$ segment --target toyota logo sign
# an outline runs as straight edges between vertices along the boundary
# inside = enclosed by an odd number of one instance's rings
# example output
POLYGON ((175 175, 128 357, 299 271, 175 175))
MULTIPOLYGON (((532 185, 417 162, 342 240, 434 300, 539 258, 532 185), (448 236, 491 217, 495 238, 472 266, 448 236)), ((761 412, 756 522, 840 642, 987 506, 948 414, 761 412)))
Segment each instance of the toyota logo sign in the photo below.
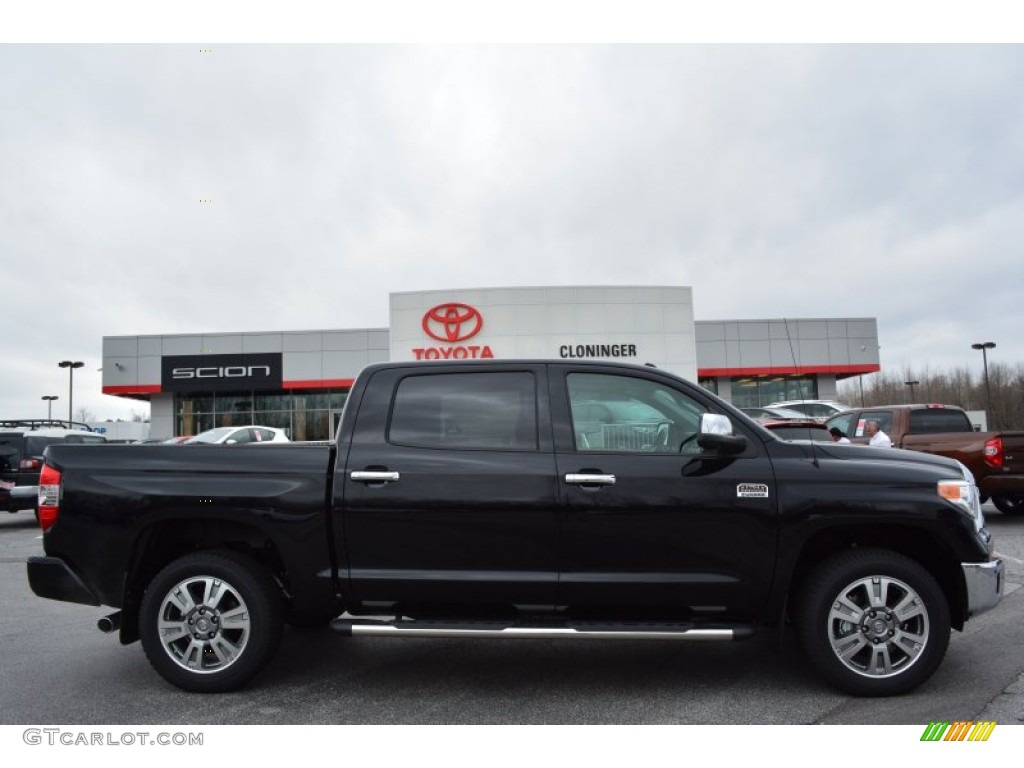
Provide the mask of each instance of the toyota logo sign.
POLYGON ((483 318, 478 310, 466 304, 458 303, 447 303, 435 306, 424 314, 422 321, 422 328, 427 335, 436 340, 451 343, 463 341, 473 337, 480 332, 483 326, 483 318))

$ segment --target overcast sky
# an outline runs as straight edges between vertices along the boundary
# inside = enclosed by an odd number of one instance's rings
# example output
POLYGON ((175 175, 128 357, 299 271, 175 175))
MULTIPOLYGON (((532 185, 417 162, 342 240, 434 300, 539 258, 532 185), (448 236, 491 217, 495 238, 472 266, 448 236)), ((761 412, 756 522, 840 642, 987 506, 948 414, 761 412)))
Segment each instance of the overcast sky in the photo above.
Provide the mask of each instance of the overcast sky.
POLYGON ((385 327, 391 291, 500 286, 585 285, 692 285, 697 320, 829 317, 877 317, 882 370, 921 372, 982 363, 971 342, 996 341, 989 362, 1024 363, 1024 47, 992 45, 871 46, 695 45, 6 45, 0 46, 0 271, 4 310, 0 417, 45 416, 44 394, 60 395, 55 412, 66 416, 68 375, 56 362, 82 359, 73 401, 101 418, 124 418, 149 406, 100 394, 102 336, 385 327))

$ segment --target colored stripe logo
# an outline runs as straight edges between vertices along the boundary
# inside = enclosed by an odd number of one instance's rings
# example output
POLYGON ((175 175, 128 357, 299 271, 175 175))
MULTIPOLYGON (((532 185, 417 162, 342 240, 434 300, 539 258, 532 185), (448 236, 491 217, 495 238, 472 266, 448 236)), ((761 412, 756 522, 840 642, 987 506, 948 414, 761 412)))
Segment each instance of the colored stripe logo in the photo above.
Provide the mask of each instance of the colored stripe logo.
POLYGON ((987 741, 997 723, 992 721, 980 721, 976 723, 972 721, 932 721, 926 728, 920 740, 925 741, 987 741))

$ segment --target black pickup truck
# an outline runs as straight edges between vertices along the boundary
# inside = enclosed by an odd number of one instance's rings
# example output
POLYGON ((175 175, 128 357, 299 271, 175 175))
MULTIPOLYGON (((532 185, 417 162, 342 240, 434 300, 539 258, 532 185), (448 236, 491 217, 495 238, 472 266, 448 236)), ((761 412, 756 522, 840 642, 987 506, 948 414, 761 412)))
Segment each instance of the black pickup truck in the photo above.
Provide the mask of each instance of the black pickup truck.
POLYGON ((38 596, 118 609, 98 622, 127 644, 139 639, 153 667, 170 682, 189 691, 226 691, 243 685, 271 661, 286 624, 330 626, 343 634, 410 637, 576 638, 675 641, 737 640, 763 631, 782 639, 791 624, 809 661, 832 685, 861 696, 907 692, 927 679, 942 661, 952 630, 1000 602, 1004 579, 970 474, 956 461, 907 451, 781 440, 705 390, 653 367, 582 361, 479 361, 380 364, 367 367, 353 384, 334 444, 234 446, 50 446, 39 485, 44 554, 28 560, 28 580, 38 596))

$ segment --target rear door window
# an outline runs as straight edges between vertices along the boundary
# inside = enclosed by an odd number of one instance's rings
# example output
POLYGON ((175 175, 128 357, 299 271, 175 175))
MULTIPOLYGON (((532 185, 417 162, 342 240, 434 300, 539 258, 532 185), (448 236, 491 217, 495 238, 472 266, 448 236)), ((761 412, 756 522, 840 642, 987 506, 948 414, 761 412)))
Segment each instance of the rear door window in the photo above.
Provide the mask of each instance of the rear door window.
POLYGON ((533 374, 529 372, 489 372, 485 373, 451 373, 408 376, 399 383, 394 400, 388 438, 391 443, 416 447, 448 449, 489 449, 538 450, 537 405, 536 386, 533 374))

